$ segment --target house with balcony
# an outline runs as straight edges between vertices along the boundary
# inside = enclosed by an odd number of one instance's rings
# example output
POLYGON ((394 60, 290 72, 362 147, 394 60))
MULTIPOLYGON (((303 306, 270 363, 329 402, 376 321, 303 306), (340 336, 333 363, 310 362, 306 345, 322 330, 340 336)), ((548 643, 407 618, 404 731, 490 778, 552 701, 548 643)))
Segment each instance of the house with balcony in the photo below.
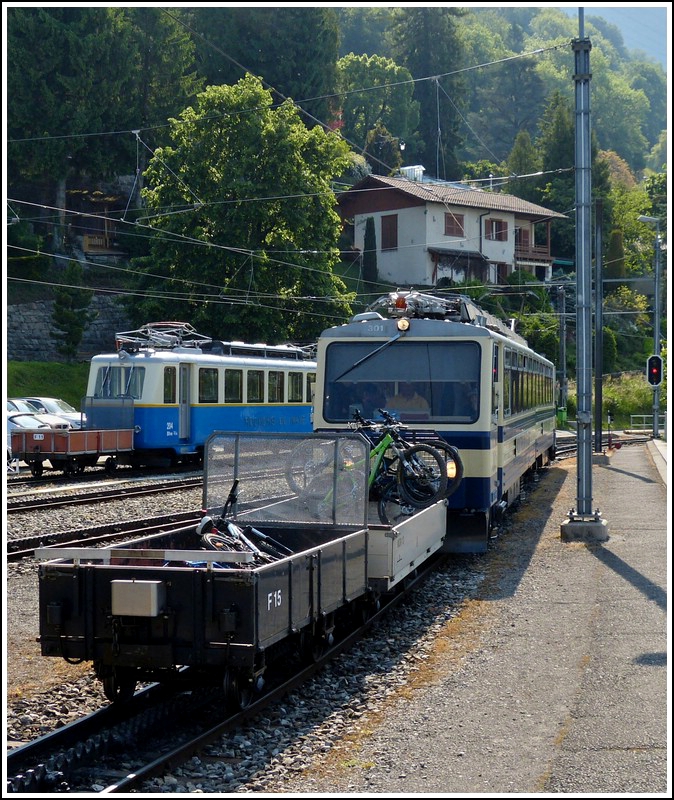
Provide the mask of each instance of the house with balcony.
POLYGON ((394 177, 369 175, 338 197, 340 215, 346 225, 352 228, 354 248, 363 253, 367 219, 373 217, 376 237, 377 268, 380 281, 402 286, 444 287, 470 280, 501 285, 514 270, 521 269, 530 272, 543 282, 551 279, 554 256, 550 253, 550 232, 554 219, 566 219, 565 215, 510 195, 477 189, 456 183, 423 180, 423 167, 409 167, 402 170, 403 175, 394 177))

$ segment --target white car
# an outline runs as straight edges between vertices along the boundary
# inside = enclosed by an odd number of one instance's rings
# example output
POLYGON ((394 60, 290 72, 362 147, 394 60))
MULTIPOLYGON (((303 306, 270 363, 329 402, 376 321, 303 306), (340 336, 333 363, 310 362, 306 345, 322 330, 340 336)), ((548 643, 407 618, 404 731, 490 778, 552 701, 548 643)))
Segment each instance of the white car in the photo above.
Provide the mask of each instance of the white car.
POLYGON ((42 429, 50 430, 51 426, 37 418, 39 416, 31 413, 11 412, 7 416, 7 462, 8 468, 13 459, 11 443, 12 432, 15 431, 42 429))
POLYGON ((47 413, 62 417, 70 422, 72 428, 77 429, 82 428, 86 420, 86 416, 77 411, 72 405, 61 399, 49 397, 24 397, 26 401, 35 406, 38 411, 42 413, 47 413))
POLYGON ((68 419, 52 414, 39 412, 34 405, 24 399, 18 398, 12 398, 6 400, 6 410, 8 415, 19 413, 35 416, 39 421, 56 430, 69 430, 73 427, 68 419))

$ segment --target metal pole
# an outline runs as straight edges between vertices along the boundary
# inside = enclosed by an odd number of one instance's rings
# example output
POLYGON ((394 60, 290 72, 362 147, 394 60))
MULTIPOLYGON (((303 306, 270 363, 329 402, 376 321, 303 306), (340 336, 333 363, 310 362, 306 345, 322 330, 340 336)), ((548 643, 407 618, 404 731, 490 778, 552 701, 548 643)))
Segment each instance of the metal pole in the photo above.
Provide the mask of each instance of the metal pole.
POLYGON ((592 442, 591 438, 592 418, 592 318, 591 297, 592 279, 591 248, 591 150, 590 127, 590 96, 589 85, 591 77, 589 62, 590 41, 584 37, 584 15, 582 7, 579 11, 579 39, 572 41, 575 57, 576 119, 575 128, 576 222, 576 239, 577 298, 576 305, 577 333, 577 374, 578 396, 577 429, 577 509, 571 509, 561 528, 561 541, 608 541, 608 525, 597 508, 592 513, 592 442))
MULTIPOLYGON (((577 381, 578 391, 577 436, 578 471, 577 482, 577 513, 582 517, 592 516, 592 372, 591 235, 591 165, 590 98, 589 85, 591 76, 589 64, 590 40, 585 38, 579 38, 572 43, 575 54, 576 118, 575 150, 576 202, 577 330, 577 381)), ((581 14, 581 37, 583 18, 581 14)))

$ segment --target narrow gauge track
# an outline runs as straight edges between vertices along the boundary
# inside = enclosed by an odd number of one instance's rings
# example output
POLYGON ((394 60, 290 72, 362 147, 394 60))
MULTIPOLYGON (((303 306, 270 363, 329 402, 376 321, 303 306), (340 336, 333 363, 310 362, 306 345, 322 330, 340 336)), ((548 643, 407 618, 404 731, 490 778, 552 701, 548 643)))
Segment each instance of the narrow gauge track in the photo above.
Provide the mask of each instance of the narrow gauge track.
POLYGON ((24 512, 28 510, 47 509, 78 504, 90 504, 173 491, 194 488, 203 485, 203 476, 195 478, 175 479, 136 486, 125 485, 107 489, 82 492, 58 496, 19 498, 15 500, 9 499, 6 509, 7 513, 24 512))
MULTIPOLYGON (((636 444, 643 444, 649 441, 651 437, 620 437, 613 434, 609 437, 606 433, 602 438, 602 447, 605 448, 618 446, 619 447, 636 444)), ((557 440, 555 451, 556 458, 561 460, 567 458, 577 456, 577 437, 573 436, 557 440)))
POLYGON ((193 522, 197 523, 201 517, 201 510, 196 510, 153 517, 143 520, 136 520, 96 526, 91 528, 49 533, 42 532, 36 535, 10 539, 7 543, 7 561, 15 561, 33 555, 35 548, 55 546, 63 547, 108 544, 123 539, 131 539, 163 532, 168 532, 174 527, 183 527, 193 522))
POLYGON ((307 666, 287 660, 285 674, 245 709, 230 715, 224 710, 224 697, 219 689, 184 692, 184 682, 190 678, 187 668, 176 676, 176 685, 152 685, 138 691, 128 705, 107 707, 29 743, 9 751, 6 760, 6 790, 9 794, 46 791, 69 792, 91 791, 92 784, 101 787, 99 793, 117 793, 137 789, 147 780, 162 773, 165 768, 184 762, 211 742, 281 699, 286 694, 307 682, 321 667, 354 645, 370 627, 403 601, 408 594, 422 583, 448 557, 440 555, 432 559, 406 580, 398 592, 385 599, 380 608, 347 632, 321 656, 307 666), (119 762, 131 765, 125 774, 120 774, 119 762))

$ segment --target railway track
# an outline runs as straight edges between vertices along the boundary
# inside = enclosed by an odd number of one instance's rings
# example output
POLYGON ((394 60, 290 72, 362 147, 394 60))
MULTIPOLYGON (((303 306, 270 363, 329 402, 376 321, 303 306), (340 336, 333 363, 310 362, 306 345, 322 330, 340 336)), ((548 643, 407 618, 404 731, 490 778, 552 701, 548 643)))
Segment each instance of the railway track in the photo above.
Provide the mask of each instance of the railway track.
MULTIPOLYGON (((602 436, 602 448, 610 448, 615 447, 619 448, 626 445, 641 444, 648 442, 651 437, 631 436, 619 436, 606 434, 602 436)), ((577 438, 575 435, 557 438, 556 449, 556 458, 561 459, 577 456, 577 438)))
POLYGON ((124 485, 106 489, 64 494, 57 496, 47 496, 35 497, 32 491, 30 497, 9 498, 6 508, 8 514, 30 510, 47 509, 79 504, 90 504, 173 491, 192 489, 203 485, 203 476, 177 479, 134 485, 124 485))
POLYGON ((121 706, 109 706, 42 737, 8 751, 6 759, 6 793, 67 792, 90 792, 93 785, 98 793, 117 793, 138 790, 144 782, 185 761, 228 732, 237 730, 248 720, 277 703, 289 693, 306 683, 317 671, 349 649, 376 623, 398 605, 433 572, 446 557, 440 556, 407 580, 402 590, 389 598, 365 620, 360 619, 353 629, 347 632, 324 653, 308 664, 288 658, 278 669, 277 680, 244 709, 232 714, 225 709, 223 691, 217 687, 204 687, 195 691, 189 670, 185 669, 175 676, 175 682, 164 685, 153 684, 138 691, 129 703, 121 706), (126 766, 124 770, 119 769, 120 762, 126 766))

